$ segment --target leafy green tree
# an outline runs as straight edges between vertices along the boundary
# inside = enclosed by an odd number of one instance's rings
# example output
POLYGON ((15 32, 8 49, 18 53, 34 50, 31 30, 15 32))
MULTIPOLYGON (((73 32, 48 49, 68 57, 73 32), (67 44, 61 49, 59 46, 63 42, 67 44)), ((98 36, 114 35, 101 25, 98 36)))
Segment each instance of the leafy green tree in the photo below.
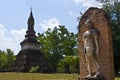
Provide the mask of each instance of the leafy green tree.
POLYGON ((115 67, 115 71, 116 73, 120 71, 120 59, 119 61, 120 57, 120 45, 119 47, 120 43, 120 31, 119 33, 120 29, 120 2, 117 0, 109 1, 111 0, 96 0, 99 1, 103 4, 103 7, 102 7, 107 13, 109 17, 112 29, 113 44, 114 58, 115 67))
POLYGON ((14 53, 11 49, 7 49, 6 51, 7 61, 7 68, 10 68, 12 64, 15 59, 14 53))
POLYGON ((60 27, 55 27, 53 30, 49 29, 45 32, 41 34, 39 32, 38 36, 38 40, 41 44, 40 49, 41 49, 41 53, 42 51, 45 55, 46 62, 47 62, 50 69, 48 69, 52 72, 56 72, 57 68, 57 66, 59 62, 63 57, 63 55, 75 55, 79 54, 77 52, 77 35, 73 33, 71 33, 64 27, 66 26, 58 26, 60 27))
POLYGON ((0 71, 4 71, 6 67, 7 61, 7 57, 5 52, 0 50, 0 71))
POLYGON ((12 51, 9 49, 7 49, 5 53, 5 51, 1 51, 0 49, 0 71, 6 71, 10 70, 10 68, 12 64, 15 59, 15 55, 14 55, 13 51, 12 51))
POLYGON ((72 56, 72 57, 69 64, 70 68, 70 72, 74 74, 75 73, 79 73, 79 56, 72 56))
POLYGON ((39 68, 39 66, 34 66, 36 67, 30 67, 32 68, 28 71, 31 73, 33 73, 32 78, 32 80, 35 80, 35 76, 34 73, 38 72, 39 68))
POLYGON ((63 71, 61 72, 70 73, 74 73, 72 74, 77 73, 79 73, 79 56, 65 56, 63 60, 62 58, 58 66, 58 73, 61 69, 63 71))

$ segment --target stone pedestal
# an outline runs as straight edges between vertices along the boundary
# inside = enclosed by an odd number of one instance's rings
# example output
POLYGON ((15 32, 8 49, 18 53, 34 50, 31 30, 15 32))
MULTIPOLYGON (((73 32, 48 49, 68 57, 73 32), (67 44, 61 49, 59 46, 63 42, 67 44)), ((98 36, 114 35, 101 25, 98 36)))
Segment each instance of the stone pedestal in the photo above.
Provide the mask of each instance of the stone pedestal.
MULTIPOLYGON (((112 42, 111 29, 108 16, 107 15, 105 11, 104 10, 92 7, 88 9, 83 15, 80 20, 78 30, 79 28, 78 37, 79 46, 80 62, 80 78, 85 77, 87 74, 88 76, 88 71, 85 58, 84 55, 82 39, 83 41, 83 33, 88 29, 84 26, 87 26, 85 25, 85 21, 86 21, 89 16, 94 26, 94 28, 96 28, 99 32, 99 37, 98 39, 99 43, 99 47, 100 51, 99 52, 98 63, 100 67, 100 70, 99 70, 102 75, 103 75, 106 80, 114 80, 114 68, 113 53, 112 42)), ((81 80, 101 80, 99 79, 84 78, 81 80)))
POLYGON ((96 77, 86 77, 80 78, 77 80, 106 80, 102 74, 101 74, 96 77))
POLYGON ((97 78, 80 78, 80 80, 106 80, 103 78, 95 77, 97 78))

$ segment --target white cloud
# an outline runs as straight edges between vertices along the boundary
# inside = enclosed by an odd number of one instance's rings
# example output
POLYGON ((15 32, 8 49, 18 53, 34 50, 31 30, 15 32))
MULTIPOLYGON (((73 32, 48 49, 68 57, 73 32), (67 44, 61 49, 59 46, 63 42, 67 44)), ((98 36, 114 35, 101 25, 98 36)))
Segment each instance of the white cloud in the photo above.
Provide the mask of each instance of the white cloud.
POLYGON ((13 36, 14 39, 18 41, 22 39, 24 39, 24 34, 25 36, 26 29, 22 28, 24 29, 16 30, 11 30, 10 32, 13 36))
POLYGON ((86 8, 91 7, 101 7, 101 3, 98 2, 94 0, 71 0, 76 4, 82 4, 83 7, 88 7, 86 8))
POLYGON ((19 44, 24 38, 25 33, 25 29, 17 30, 12 30, 10 31, 1 24, 0 25, 0 50, 6 50, 8 48, 14 51, 15 54, 17 54, 20 49, 20 45, 19 44))
POLYGON ((0 49, 10 48, 8 47, 14 45, 10 42, 12 42, 12 39, 8 37, 7 38, 6 32, 8 32, 8 31, 1 23, 0 26, 0 49), (9 44, 8 45, 8 43, 9 43, 9 44))
POLYGON ((3 36, 4 38, 5 31, 6 33, 6 30, 2 24, 0 24, 0 40, 3 36))
POLYGON ((48 20, 45 20, 41 23, 39 24, 43 29, 45 31, 49 28, 53 29, 55 27, 59 27, 57 26, 61 24, 60 23, 56 18, 52 18, 48 20))

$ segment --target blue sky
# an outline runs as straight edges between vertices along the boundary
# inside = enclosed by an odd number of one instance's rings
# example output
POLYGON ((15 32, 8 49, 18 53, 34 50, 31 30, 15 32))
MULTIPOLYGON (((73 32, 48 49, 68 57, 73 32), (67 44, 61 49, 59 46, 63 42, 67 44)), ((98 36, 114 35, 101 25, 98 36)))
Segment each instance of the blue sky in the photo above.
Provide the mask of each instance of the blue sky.
POLYGON ((77 33, 77 24, 78 26, 77 18, 81 14, 79 14, 80 12, 84 13, 89 7, 99 7, 100 5, 100 3, 99 3, 94 0, 0 0, 0 36, 0 50, 5 50, 8 48, 9 48, 15 52, 16 55, 19 52, 20 48, 20 47, 19 43, 23 41, 26 29, 27 29, 27 22, 30 12, 32 6, 33 15, 35 20, 35 29, 36 33, 42 33, 48 29, 46 28, 53 28, 56 26, 61 25, 65 25, 67 29, 71 32, 77 33))

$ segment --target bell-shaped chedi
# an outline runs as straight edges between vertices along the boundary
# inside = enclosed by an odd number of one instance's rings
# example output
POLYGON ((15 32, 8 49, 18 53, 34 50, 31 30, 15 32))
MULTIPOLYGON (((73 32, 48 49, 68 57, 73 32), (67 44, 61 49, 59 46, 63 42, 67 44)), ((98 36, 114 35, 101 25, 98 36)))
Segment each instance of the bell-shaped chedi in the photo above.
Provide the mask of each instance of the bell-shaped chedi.
POLYGON ((32 9, 29 17, 28 20, 28 28, 26 32, 25 39, 24 38, 23 42, 20 43, 21 47, 22 50, 26 49, 30 49, 39 50, 39 46, 40 44, 36 39, 36 37, 34 29, 34 20, 32 12, 32 9))
POLYGON ((21 45, 21 49, 17 56, 16 55, 16 60, 13 65, 13 69, 11 70, 16 71, 28 72, 31 68, 32 67, 39 66, 39 72, 47 72, 46 62, 45 64, 45 62, 43 53, 41 53, 40 48, 39 49, 40 44, 36 39, 36 37, 34 27, 34 18, 32 12, 32 8, 30 14, 30 15, 28 19, 28 23, 27 21, 28 27, 26 32, 25 39, 19 44, 21 45))

